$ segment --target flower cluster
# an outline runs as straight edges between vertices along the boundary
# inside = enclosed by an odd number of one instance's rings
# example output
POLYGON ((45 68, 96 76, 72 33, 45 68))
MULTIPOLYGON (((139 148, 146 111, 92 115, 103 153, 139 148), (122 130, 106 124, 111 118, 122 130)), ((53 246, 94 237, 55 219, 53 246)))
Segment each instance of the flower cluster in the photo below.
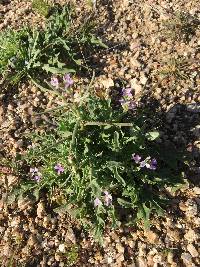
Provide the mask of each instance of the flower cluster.
POLYGON ((42 175, 38 170, 38 169, 34 167, 35 168, 30 168, 30 172, 32 179, 36 181, 37 182, 39 182, 42 176, 42 175))
POLYGON ((58 175, 62 174, 64 171, 64 169, 62 165, 58 163, 54 168, 58 175))
POLYGON ((136 108, 136 104, 133 99, 132 90, 131 88, 123 88, 122 91, 122 97, 119 101, 124 110, 128 111, 129 110, 134 110, 136 108))
MULTIPOLYGON (((71 79, 70 74, 65 74, 63 77, 64 88, 66 89, 72 86, 74 82, 72 78, 71 79)), ((59 81, 57 77, 56 76, 52 76, 50 83, 51 85, 57 89, 59 88, 59 81)))
POLYGON ((132 159, 136 162, 134 163, 139 164, 140 167, 143 168, 145 167, 152 170, 156 170, 157 168, 157 160, 155 158, 151 159, 152 158, 148 157, 144 160, 141 161, 141 159, 142 159, 140 155, 134 153, 132 156, 132 159))
POLYGON ((70 78, 70 74, 65 74, 63 78, 63 79, 65 85, 65 89, 66 89, 71 86, 72 86, 74 82, 73 81, 71 77, 70 78))
POLYGON ((59 82, 57 77, 53 76, 51 79, 50 84, 57 89, 58 89, 59 85, 59 82))
MULTIPOLYGON (((104 194, 104 203, 106 206, 110 206, 112 203, 112 195, 107 191, 105 191, 104 194)), ((103 204, 101 200, 97 197, 96 197, 94 201, 94 206, 97 207, 102 205, 103 204)))

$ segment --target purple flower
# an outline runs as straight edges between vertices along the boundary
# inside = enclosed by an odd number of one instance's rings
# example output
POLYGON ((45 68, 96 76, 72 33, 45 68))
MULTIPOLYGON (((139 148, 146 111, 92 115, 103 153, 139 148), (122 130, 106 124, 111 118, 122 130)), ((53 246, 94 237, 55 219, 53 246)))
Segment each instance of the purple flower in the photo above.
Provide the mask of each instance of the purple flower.
POLYGON ((30 168, 30 171, 32 179, 36 181, 37 182, 39 182, 42 176, 42 175, 40 172, 39 173, 37 168, 30 168))
POLYGON ((136 162, 134 163, 139 163, 141 159, 141 158, 138 154, 137 156, 134 152, 134 154, 132 154, 132 159, 136 162))
POLYGON ((65 82, 65 88, 67 88, 72 85, 73 85, 74 82, 70 76, 70 74, 65 74, 63 78, 64 84, 65 82))
POLYGON ((54 77, 52 77, 50 82, 52 86, 56 88, 57 90, 59 86, 59 83, 58 78, 54 77))
POLYGON ((102 204, 101 200, 97 197, 96 199, 95 197, 94 203, 94 207, 98 207, 98 206, 102 205, 102 204))
POLYGON ((135 109, 136 107, 136 103, 133 101, 129 101, 128 105, 128 109, 131 110, 135 109))
POLYGON ((122 91, 123 98, 124 97, 132 98, 132 92, 131 94, 132 89, 130 88, 123 88, 122 91))
POLYGON ((154 170, 156 170, 157 166, 157 160, 155 158, 151 160, 150 164, 149 169, 154 170))
POLYGON ((146 166, 146 161, 141 161, 140 164, 141 169, 142 168, 146 166))
POLYGON ((123 109, 128 110, 132 110, 136 108, 136 104, 133 100, 127 101, 127 100, 123 98, 122 97, 119 101, 121 105, 123 108, 123 109))
POLYGON ((106 191, 104 192, 105 196, 104 197, 105 205, 108 206, 112 204, 112 195, 108 193, 110 192, 106 191))
POLYGON ((33 179, 37 182, 39 182, 41 178, 41 176, 40 175, 36 175, 36 177, 35 175, 33 179))
POLYGON ((59 175, 64 172, 64 169, 61 164, 58 163, 54 168, 57 172, 58 174, 59 175))

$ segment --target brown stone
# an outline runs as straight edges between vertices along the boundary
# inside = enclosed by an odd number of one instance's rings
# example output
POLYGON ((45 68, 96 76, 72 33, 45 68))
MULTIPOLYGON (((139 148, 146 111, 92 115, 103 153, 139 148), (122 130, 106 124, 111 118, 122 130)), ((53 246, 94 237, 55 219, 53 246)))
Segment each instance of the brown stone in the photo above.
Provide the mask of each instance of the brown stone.
POLYGON ((147 240, 149 243, 154 244, 156 242, 158 242, 159 238, 157 234, 154 232, 150 230, 149 231, 145 231, 144 234, 147 239, 147 240))

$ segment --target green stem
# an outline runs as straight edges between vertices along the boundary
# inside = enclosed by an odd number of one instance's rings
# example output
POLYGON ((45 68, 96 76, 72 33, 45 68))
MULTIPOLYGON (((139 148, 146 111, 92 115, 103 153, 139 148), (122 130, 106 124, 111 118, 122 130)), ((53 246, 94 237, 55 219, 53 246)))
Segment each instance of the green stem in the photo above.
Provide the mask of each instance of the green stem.
POLYGON ((83 126, 110 126, 108 125, 112 126, 127 127, 132 127, 133 125, 133 123, 123 123, 107 122, 83 122, 83 126))
POLYGON ((70 149, 72 150, 74 148, 76 140, 76 136, 79 128, 80 122, 80 120, 78 120, 75 125, 74 128, 72 136, 71 144, 70 149))

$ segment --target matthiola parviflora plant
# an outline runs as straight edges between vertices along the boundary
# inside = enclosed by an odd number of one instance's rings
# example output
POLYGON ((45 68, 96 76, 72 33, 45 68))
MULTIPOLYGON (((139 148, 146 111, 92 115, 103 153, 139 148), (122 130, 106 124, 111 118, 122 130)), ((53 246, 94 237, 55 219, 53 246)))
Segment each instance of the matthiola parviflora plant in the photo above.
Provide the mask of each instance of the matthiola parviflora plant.
POLYGON ((105 225, 114 226, 118 225, 121 207, 131 212, 132 216, 131 222, 142 221, 148 226, 150 213, 154 210, 161 215, 165 201, 163 190, 167 186, 173 186, 182 180, 178 168, 178 160, 172 147, 166 147, 155 140, 159 138, 159 132, 145 125, 145 119, 138 106, 134 101, 131 88, 122 88, 120 99, 116 100, 111 98, 103 99, 96 96, 91 87, 75 90, 72 76, 68 74, 62 76, 52 76, 48 84, 58 92, 64 104, 55 111, 54 117, 58 127, 51 132, 33 136, 33 144, 25 157, 26 164, 30 167, 30 172, 18 191, 19 195, 28 190, 33 192, 38 199, 42 190, 52 192, 58 189, 62 197, 61 208, 82 222, 84 226, 91 231, 94 230, 96 237, 100 238, 105 225), (169 153, 173 155, 170 162, 169 153))

